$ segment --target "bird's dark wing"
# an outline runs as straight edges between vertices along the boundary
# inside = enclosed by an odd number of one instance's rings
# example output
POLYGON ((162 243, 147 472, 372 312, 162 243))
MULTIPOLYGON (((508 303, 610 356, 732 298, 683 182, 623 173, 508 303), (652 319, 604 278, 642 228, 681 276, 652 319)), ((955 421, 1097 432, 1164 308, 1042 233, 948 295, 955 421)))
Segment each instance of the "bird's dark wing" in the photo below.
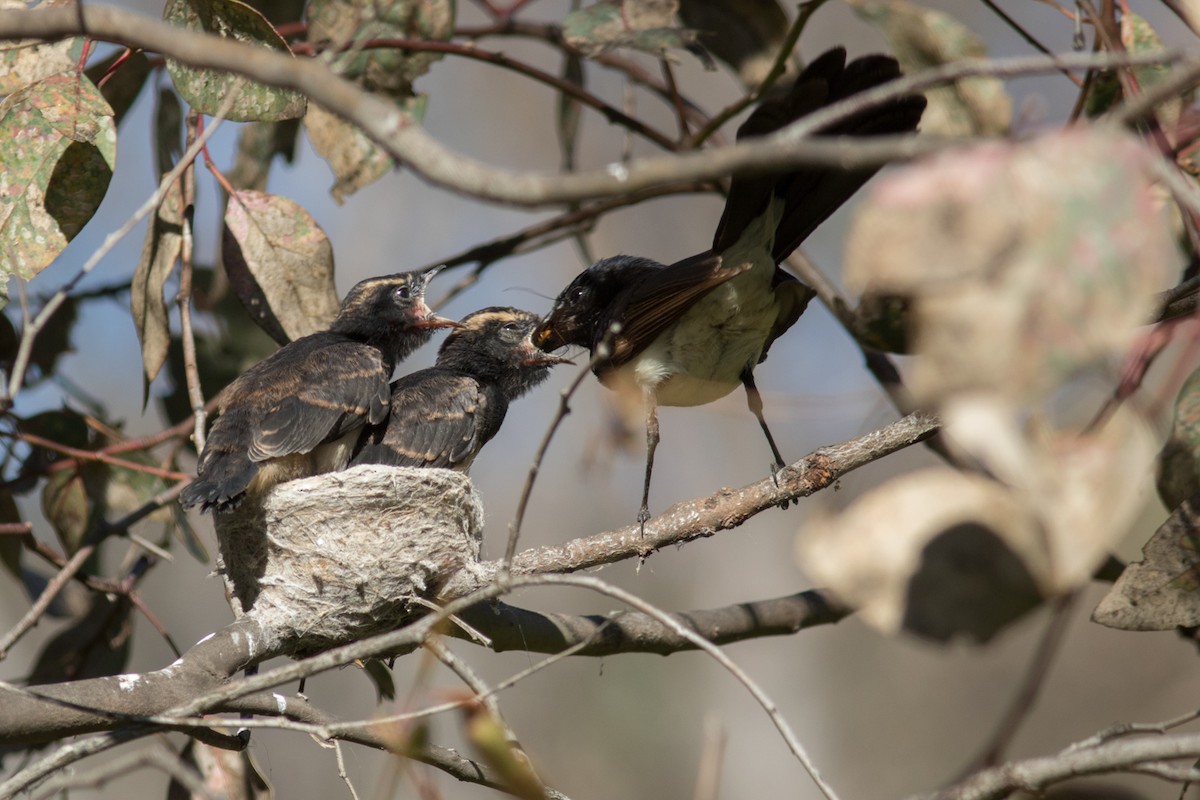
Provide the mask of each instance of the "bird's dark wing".
POLYGON ((395 466, 436 467, 465 470, 483 445, 494 436, 504 418, 507 404, 500 393, 482 386, 471 376, 452 370, 434 367, 405 376, 392 384, 391 412, 385 425, 375 426, 366 433, 351 461, 352 465, 374 463, 395 466))
POLYGON ((292 389, 278 395, 279 399, 271 405, 253 435, 248 451, 251 461, 262 461, 295 453, 308 453, 322 443, 335 439, 367 423, 380 422, 387 417, 390 375, 379 349, 344 340, 306 352, 277 377, 292 389))
POLYGON ((707 292, 745 271, 750 265, 728 267, 723 264, 720 256, 710 251, 653 271, 626 292, 610 309, 605 323, 597 333, 597 345, 608 329, 608 321, 619 320, 623 325, 612 341, 612 354, 605 365, 618 366, 634 357, 648 346, 665 330, 679 320, 682 315, 707 292))
MULTIPOLYGON (((773 253, 777 264, 785 258, 817 227, 852 196, 879 168, 872 167, 849 170, 835 167, 805 167, 782 174, 737 177, 731 183, 727 203, 714 238, 714 250, 722 252, 734 244, 755 218, 763 213, 772 194, 785 197, 785 209, 777 230, 773 253)), ((821 108, 901 76, 899 65, 893 57, 875 54, 857 58, 847 64, 845 49, 836 47, 819 56, 803 70, 787 93, 761 103, 738 130, 738 141, 768 135, 821 108)), ((817 136, 867 136, 915 132, 926 104, 924 96, 908 95, 880 105, 869 107, 819 131, 817 136)))

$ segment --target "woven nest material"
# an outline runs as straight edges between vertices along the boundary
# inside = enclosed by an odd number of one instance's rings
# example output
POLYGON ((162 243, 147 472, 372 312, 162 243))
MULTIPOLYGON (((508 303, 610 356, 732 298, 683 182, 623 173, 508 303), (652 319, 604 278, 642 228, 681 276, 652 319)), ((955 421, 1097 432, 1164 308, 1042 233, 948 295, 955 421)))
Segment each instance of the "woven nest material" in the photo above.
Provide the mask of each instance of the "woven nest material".
POLYGON ((247 498, 233 511, 216 513, 215 522, 220 554, 218 563, 236 616, 256 620, 275 651, 303 656, 394 628, 425 611, 413 598, 432 599, 442 581, 462 566, 478 561, 483 525, 483 506, 468 478, 450 470, 399 468, 370 465, 280 484, 262 497, 247 498))

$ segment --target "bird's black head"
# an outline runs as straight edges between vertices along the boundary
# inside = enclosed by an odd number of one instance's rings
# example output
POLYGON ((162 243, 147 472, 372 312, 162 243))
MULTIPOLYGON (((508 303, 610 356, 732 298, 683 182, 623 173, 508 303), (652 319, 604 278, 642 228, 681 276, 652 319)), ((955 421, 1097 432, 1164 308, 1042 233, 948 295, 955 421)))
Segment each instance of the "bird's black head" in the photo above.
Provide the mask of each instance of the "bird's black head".
POLYGON ((500 383, 509 399, 514 399, 548 378, 550 366, 560 363, 570 363, 567 359, 545 353, 534 346, 531 337, 540 320, 536 314, 511 307, 489 307, 472 313, 462 319, 457 329, 451 332, 440 349, 437 366, 461 370, 483 380, 500 383))
POLYGON ((593 348, 603 335, 607 326, 618 319, 613 314, 624 295, 650 273, 662 267, 658 262, 638 256, 619 255, 601 260, 579 274, 557 297, 549 313, 534 333, 533 340, 538 347, 549 352, 570 345, 593 348))
POLYGON ((355 285, 345 297, 330 330, 377 346, 393 355, 396 360, 401 360, 430 338, 434 328, 458 326, 454 321, 434 315, 424 301, 425 290, 430 279, 436 273, 437 269, 424 272, 402 273, 366 279, 355 285))

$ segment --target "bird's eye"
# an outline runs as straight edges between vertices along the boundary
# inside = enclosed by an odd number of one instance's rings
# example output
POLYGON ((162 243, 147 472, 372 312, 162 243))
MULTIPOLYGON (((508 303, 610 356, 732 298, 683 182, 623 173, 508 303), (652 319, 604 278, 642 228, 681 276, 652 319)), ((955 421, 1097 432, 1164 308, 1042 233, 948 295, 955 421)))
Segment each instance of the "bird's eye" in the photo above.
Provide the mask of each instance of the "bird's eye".
POLYGON ((394 289, 393 295, 396 299, 403 300, 409 299, 411 295, 411 288, 407 285, 401 285, 394 289))
POLYGON ((516 322, 510 322, 503 325, 500 330, 501 338, 509 342, 515 342, 521 338, 523 333, 523 329, 522 325, 516 322))
POLYGON ((569 299, 573 302, 577 302, 583 299, 587 291, 585 287, 580 286, 574 288, 569 295, 569 299))

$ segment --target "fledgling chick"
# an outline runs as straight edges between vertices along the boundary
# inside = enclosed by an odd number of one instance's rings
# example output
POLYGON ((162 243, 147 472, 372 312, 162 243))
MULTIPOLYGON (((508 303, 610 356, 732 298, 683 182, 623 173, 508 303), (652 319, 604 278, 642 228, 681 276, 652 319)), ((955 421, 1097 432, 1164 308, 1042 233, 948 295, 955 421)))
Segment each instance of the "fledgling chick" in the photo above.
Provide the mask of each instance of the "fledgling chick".
MULTIPOLYGON (((808 166, 777 174, 734 177, 711 249, 668 266, 644 257, 621 255, 603 259, 578 275, 559 295, 533 341, 550 352, 570 344, 586 347, 594 353, 614 322, 620 326, 610 342, 610 356, 595 366, 597 377, 609 388, 638 387, 647 408, 647 460, 639 522, 648 520, 648 491, 658 437, 657 405, 690 406, 710 403, 741 385, 771 449, 776 472, 784 462, 765 421, 752 370, 765 358, 771 343, 798 320, 813 292, 778 265, 876 172, 876 167, 844 169, 833 166, 808 166)), ((807 65, 784 96, 761 103, 738 130, 738 141, 768 135, 823 107, 898 78, 901 73, 895 58, 870 54, 847 63, 844 48, 834 48, 807 65)), ((914 132, 927 102, 921 95, 907 95, 880 105, 867 107, 818 131, 815 136, 866 136, 914 132)))
POLYGON ((550 367, 569 360, 540 351, 531 341, 531 335, 541 319, 536 314, 508 307, 488 307, 466 316, 442 344, 435 366, 402 377, 391 384, 391 411, 385 423, 369 425, 363 432, 350 465, 369 464, 447 468, 466 473, 482 447, 498 432, 510 403, 547 379, 550 367))
POLYGON ((261 493, 284 481, 344 468, 362 426, 387 419, 390 380, 395 365, 431 337, 434 328, 457 326, 454 321, 435 316, 424 302, 425 288, 436 269, 423 273, 402 273, 363 280, 350 290, 328 330, 294 340, 243 373, 221 393, 217 418, 212 426, 198 464, 198 476, 180 495, 185 508, 199 503, 203 509, 232 510, 247 493, 261 493))

